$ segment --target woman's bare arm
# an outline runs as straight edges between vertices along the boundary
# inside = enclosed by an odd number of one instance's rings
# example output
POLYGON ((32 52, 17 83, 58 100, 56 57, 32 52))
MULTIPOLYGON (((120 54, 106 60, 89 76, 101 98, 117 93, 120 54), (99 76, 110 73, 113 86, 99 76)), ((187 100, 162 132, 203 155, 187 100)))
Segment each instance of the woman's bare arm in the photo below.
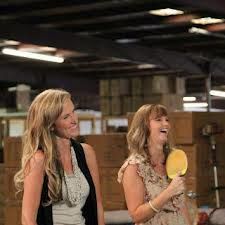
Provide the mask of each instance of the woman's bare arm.
MULTIPOLYGON (((146 202, 145 197, 145 187, 142 178, 138 175, 137 170, 137 166, 135 163, 134 165, 130 164, 131 165, 128 165, 124 173, 122 181, 126 200, 127 206, 130 214, 132 218, 135 223, 140 223, 144 222, 148 220, 156 213, 151 207, 149 203, 150 202, 146 202)), ((161 209, 165 203, 169 201, 170 200, 172 196, 176 195, 182 192, 184 188, 183 186, 183 182, 182 178, 177 175, 168 187, 164 190, 155 198, 151 200, 152 205, 157 209, 161 209)))
POLYGON ((42 187, 43 183, 44 175, 44 159, 45 159, 44 155, 42 151, 37 151, 34 156, 30 161, 29 164, 26 169, 26 173, 24 181, 24 190, 22 204, 22 224, 25 225, 36 225, 37 214, 40 203, 42 187))

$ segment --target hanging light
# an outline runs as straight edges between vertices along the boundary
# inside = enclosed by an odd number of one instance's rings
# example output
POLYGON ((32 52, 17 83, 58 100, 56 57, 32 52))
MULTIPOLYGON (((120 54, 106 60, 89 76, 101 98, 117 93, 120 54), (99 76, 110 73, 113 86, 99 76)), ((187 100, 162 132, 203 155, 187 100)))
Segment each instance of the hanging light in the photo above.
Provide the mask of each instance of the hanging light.
POLYGON ((23 51, 10 48, 3 48, 2 51, 3 54, 15 56, 27 58, 33 59, 46 61, 58 63, 62 63, 64 62, 64 58, 56 56, 49 55, 37 53, 23 51))
POLYGON ((196 97, 192 96, 185 96, 187 97, 183 97, 183 101, 186 102, 192 102, 196 101, 196 97))
POLYGON ((225 97, 225 91, 213 90, 211 90, 210 93, 210 95, 215 96, 221 97, 225 97))

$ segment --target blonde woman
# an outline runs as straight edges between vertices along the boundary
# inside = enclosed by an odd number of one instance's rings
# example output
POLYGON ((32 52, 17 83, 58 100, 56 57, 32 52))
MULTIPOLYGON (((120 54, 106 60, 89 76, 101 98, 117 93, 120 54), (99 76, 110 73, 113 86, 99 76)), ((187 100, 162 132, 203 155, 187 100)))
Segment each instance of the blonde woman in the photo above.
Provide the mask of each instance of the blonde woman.
POLYGON ((29 109, 26 124, 26 130, 23 139, 22 168, 14 177, 16 187, 19 191, 23 191, 22 210, 22 225, 63 225, 67 224, 76 225, 103 225, 104 223, 101 199, 98 170, 95 153, 91 146, 84 144, 80 144, 72 139, 78 135, 78 120, 70 94, 64 90, 54 89, 50 89, 44 91, 37 96, 32 103, 29 109))
POLYGON ((182 194, 184 190, 184 178, 180 177, 179 174, 169 183, 166 174, 165 167, 165 163, 169 150, 167 146, 168 138, 170 127, 166 108, 161 105, 151 105, 143 105, 135 114, 129 131, 127 137, 128 147, 130 151, 130 155, 121 168, 118 175, 118 181, 122 182, 124 190, 127 206, 130 214, 135 224, 140 225, 187 225, 191 224, 190 221, 186 206, 185 206, 182 194))

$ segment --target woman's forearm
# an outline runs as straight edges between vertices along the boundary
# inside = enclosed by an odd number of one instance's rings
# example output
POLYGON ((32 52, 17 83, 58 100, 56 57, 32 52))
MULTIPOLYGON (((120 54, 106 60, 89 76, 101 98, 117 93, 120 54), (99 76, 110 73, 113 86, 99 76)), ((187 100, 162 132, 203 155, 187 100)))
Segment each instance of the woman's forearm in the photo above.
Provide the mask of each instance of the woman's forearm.
POLYGON ((98 217, 98 225, 105 225, 104 218, 104 212, 102 204, 98 204, 97 202, 97 207, 98 213, 97 211, 98 215, 97 214, 98 217))
POLYGON ((22 222, 21 220, 22 224, 23 225, 37 225, 36 221, 23 217, 22 218, 22 222))
MULTIPOLYGON (((134 212, 130 212, 132 218, 135 223, 141 223, 145 222, 155 215, 156 211, 155 212, 151 206, 150 206, 149 202, 148 202, 139 206, 134 212)), ((171 198, 170 194, 166 191, 164 190, 155 198, 151 200, 151 204, 152 204, 154 208, 160 211, 161 209, 171 198)))

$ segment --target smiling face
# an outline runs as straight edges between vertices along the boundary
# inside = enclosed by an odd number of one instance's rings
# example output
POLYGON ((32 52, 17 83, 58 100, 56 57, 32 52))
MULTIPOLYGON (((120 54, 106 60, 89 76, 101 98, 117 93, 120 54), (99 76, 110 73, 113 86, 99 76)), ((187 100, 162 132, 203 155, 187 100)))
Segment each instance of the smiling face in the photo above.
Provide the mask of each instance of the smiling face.
POLYGON ((158 115, 160 116, 154 115, 156 116, 150 116, 149 122, 150 138, 150 142, 152 143, 156 143, 164 145, 168 140, 168 136, 170 128, 170 125, 169 120, 167 115, 158 115))
POLYGON ((63 105, 63 109, 61 114, 57 119, 54 124, 54 130, 55 134, 59 137, 68 139, 73 138, 79 135, 79 131, 78 120, 77 114, 75 112, 75 108, 73 102, 69 99, 65 101, 65 102, 63 105))

